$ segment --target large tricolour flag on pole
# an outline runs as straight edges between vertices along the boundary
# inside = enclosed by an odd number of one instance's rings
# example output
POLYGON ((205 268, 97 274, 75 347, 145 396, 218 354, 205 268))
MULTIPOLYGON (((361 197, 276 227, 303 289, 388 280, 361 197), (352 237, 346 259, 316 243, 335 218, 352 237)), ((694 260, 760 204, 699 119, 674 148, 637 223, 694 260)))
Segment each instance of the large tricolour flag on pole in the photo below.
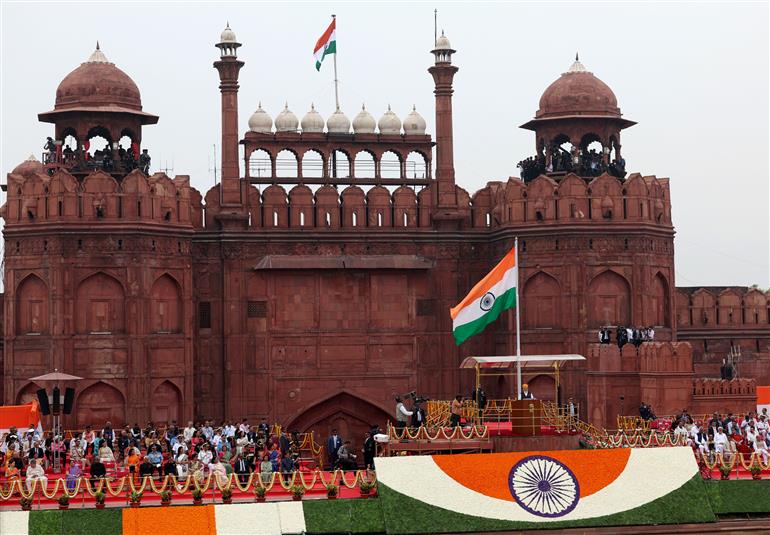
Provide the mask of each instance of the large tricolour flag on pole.
POLYGON ((518 281, 518 267, 516 263, 516 251, 514 247, 481 281, 477 283, 465 298, 449 311, 453 320, 453 333, 457 346, 469 338, 483 331, 487 325, 497 319, 501 312, 516 306, 516 289, 518 281))
POLYGON ((326 55, 332 54, 336 53, 336 19, 333 19, 331 23, 322 36, 318 40, 314 49, 314 55, 316 62, 316 69, 320 71, 322 63, 326 55))

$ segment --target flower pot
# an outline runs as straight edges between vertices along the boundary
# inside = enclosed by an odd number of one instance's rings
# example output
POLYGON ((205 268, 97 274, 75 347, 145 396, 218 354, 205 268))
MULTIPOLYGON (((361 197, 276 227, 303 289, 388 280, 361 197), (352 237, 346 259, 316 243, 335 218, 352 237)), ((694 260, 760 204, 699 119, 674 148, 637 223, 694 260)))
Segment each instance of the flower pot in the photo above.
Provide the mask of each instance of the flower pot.
POLYGON ((332 500, 333 500, 337 499, 337 495, 327 495, 327 499, 332 500))
POLYGON ((257 496, 256 498, 256 502, 258 503, 262 503, 266 502, 266 497, 264 496, 257 496))
POLYGON ((232 504, 232 498, 223 498, 223 504, 232 504))
POLYGON ((102 503, 97 502, 95 505, 95 508, 98 509, 105 509, 105 506, 106 504, 102 502, 102 503))
POLYGON ((761 473, 752 473, 752 479, 757 480, 761 480, 761 473))
POLYGON ((360 491, 360 497, 363 498, 368 498, 370 494, 370 492, 368 491, 360 491))
POLYGON ((64 504, 59 504, 58 509, 61 510, 67 510, 69 506, 67 505, 69 504, 63 505, 64 504))
POLYGON ((21 508, 22 511, 31 511, 32 506, 30 505, 22 505, 21 508))
POLYGON ((725 473, 721 474, 721 480, 729 480, 729 474, 723 474, 725 473))
POLYGON ((203 503, 203 502, 202 498, 198 499, 193 499, 193 505, 202 505, 203 503))
POLYGON ((131 508, 136 508, 140 507, 140 502, 131 502, 130 505, 131 508))
POLYGON ((293 501, 300 501, 302 500, 302 496, 300 495, 293 495, 292 498, 293 501))
POLYGON ((171 502, 170 500, 166 501, 161 501, 161 505, 162 507, 166 507, 170 506, 171 502))

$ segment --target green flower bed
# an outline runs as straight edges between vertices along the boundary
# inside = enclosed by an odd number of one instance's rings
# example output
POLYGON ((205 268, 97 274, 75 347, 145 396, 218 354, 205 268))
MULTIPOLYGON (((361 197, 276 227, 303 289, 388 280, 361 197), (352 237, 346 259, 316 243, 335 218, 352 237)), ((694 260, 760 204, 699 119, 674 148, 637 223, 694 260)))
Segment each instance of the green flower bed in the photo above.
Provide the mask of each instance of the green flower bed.
POLYGON ((770 513, 770 480, 715 480, 703 482, 712 508, 715 514, 720 515, 737 514, 770 513))
POLYGON ((122 509, 103 510, 87 509, 72 509, 64 511, 55 510, 41 511, 31 511, 29 518, 29 535, 120 535, 122 531, 122 509))
POLYGON ((307 532, 315 534, 334 533, 385 533, 385 526, 381 506, 380 499, 346 499, 342 500, 310 500, 302 502, 307 532))
POLYGON ((579 520, 535 523, 500 520, 471 516, 432 506, 399 493, 380 483, 378 489, 387 533, 429 533, 495 531, 506 531, 526 529, 549 529, 578 527, 667 524, 714 522, 716 518, 712 510, 699 473, 676 491, 643 506, 624 512, 596 518, 579 520))

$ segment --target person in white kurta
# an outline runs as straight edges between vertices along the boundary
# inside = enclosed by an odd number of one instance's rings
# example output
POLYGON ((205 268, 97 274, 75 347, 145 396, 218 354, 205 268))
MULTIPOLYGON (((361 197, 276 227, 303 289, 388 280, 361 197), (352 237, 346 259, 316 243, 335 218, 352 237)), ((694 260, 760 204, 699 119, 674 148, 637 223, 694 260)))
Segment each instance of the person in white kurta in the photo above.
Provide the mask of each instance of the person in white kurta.
POLYGON ((27 490, 31 491, 36 480, 40 482, 36 485, 38 489, 45 489, 47 485, 48 480, 45 474, 43 467, 39 464, 37 459, 32 459, 26 473, 26 482, 27 490))
POLYGON ((714 442, 715 452, 724 454, 728 447, 728 440, 727 436, 724 432, 722 427, 720 426, 714 436, 714 442))

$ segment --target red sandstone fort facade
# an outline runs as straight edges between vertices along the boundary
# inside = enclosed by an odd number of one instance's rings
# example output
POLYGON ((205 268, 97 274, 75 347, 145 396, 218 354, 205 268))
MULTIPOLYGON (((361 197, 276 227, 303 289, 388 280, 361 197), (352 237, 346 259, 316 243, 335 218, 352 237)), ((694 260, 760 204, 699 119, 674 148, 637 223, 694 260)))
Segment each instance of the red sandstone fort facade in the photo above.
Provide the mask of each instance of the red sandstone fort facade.
MULTIPOLYGON (((413 390, 435 399, 470 393, 472 377, 457 370, 463 356, 514 354, 516 329, 509 313, 458 349, 454 344, 448 310, 508 251, 519 236, 523 353, 581 353, 588 361, 563 370, 560 396, 578 399, 584 419, 612 427, 616 413, 634 413, 641 399, 653 404, 659 415, 688 406, 691 412, 750 408, 755 382, 769 384, 770 301, 762 291, 743 288, 676 288, 670 179, 631 173, 624 178, 549 171, 525 183, 517 178, 491 182, 473 194, 455 183, 452 126, 453 49, 442 35, 433 51, 436 106, 436 139, 425 133, 425 121, 414 111, 402 122, 390 111, 377 123, 364 109, 352 122, 338 109, 326 122, 312 109, 301 123, 287 108, 273 120, 259 107, 242 138, 238 131, 238 43, 228 27, 218 43, 222 120, 222 169, 221 182, 203 195, 190 186, 189 177, 143 172, 123 164, 122 153, 141 149, 141 129, 159 118, 143 111, 137 85, 98 50, 59 84, 54 109, 38 117, 53 124, 57 152, 43 163, 27 160, 7 175, 7 201, 2 210, 5 236, 1 397, 4 403, 26 402, 39 387, 27 379, 57 369, 83 376, 68 427, 111 420, 115 425, 151 420, 264 417, 300 430, 338 428, 347 436, 391 416, 393 395, 413 390), (598 327, 606 325, 655 326, 657 342, 640 348, 596 345, 598 327), (730 347, 742 348, 741 381, 719 382, 718 366, 730 347), (82 148, 97 136, 110 143, 99 159, 82 148)), ((621 157, 620 131, 634 123, 622 117, 613 91, 577 62, 546 89, 534 118, 522 127, 535 131, 535 151, 550 166, 555 146, 568 142, 578 150, 598 141, 605 162, 621 157)), ((536 395, 553 398, 552 377, 525 377, 536 395)), ((516 396, 510 381, 484 384, 491 397, 516 396)))

